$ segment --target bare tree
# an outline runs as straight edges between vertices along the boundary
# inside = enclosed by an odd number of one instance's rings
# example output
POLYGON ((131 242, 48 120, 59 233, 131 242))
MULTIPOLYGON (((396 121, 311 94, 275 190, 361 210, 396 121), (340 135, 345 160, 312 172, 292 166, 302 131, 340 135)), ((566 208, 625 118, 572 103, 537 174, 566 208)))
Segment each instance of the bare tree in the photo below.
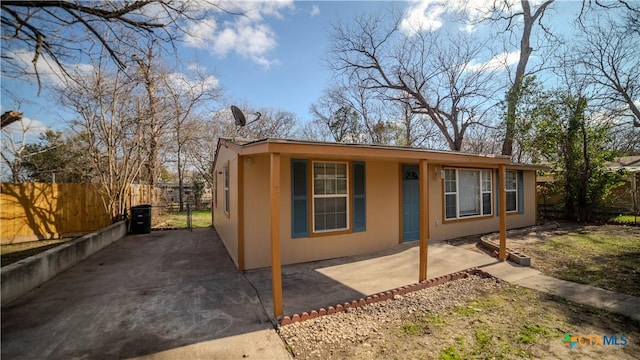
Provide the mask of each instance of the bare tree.
POLYGON ((468 136, 465 139, 462 150, 466 152, 478 154, 495 154, 500 152, 499 144, 496 140, 500 135, 498 129, 481 127, 470 129, 468 136))
POLYGON ((242 127, 237 127, 234 123, 234 119, 231 112, 228 108, 215 112, 213 116, 212 125, 216 133, 216 143, 218 137, 234 137, 258 140, 268 138, 289 138, 294 136, 297 132, 299 122, 295 114, 284 110, 264 107, 260 108, 256 108, 248 104, 238 104, 239 108, 243 111, 248 121, 246 126, 242 127), (259 118, 256 113, 261 113, 259 118))
POLYGON ((519 27, 522 26, 522 32, 519 38, 519 57, 512 84, 507 92, 506 100, 507 104, 504 139, 502 147, 502 155, 512 155, 516 128, 517 105, 521 96, 522 86, 525 77, 530 56, 534 50, 531 45, 531 35, 536 25, 543 27, 541 20, 547 9, 555 0, 546 0, 540 4, 537 8, 532 9, 529 0, 520 0, 521 9, 516 10, 510 1, 506 0, 502 0, 495 3, 490 16, 490 20, 495 21, 506 21, 507 24, 504 31, 508 33, 515 34, 519 27))
POLYGON ((212 167, 216 151, 218 136, 217 124, 222 121, 216 117, 220 116, 220 112, 213 112, 213 113, 204 115, 204 114, 197 115, 198 131, 198 135, 194 141, 194 145, 188 148, 188 157, 191 161, 193 168, 205 182, 209 188, 213 188, 213 171, 212 167))
POLYGON ((2 73, 21 77, 25 72, 35 76, 41 89, 41 81, 37 63, 44 62, 52 68, 57 68, 65 76, 69 77, 71 73, 67 64, 77 62, 86 56, 96 55, 95 50, 107 57, 122 70, 127 65, 130 52, 137 52, 137 43, 119 36, 123 33, 131 33, 138 39, 157 39, 171 46, 179 34, 185 32, 184 22, 204 19, 212 12, 222 11, 232 13, 227 7, 233 7, 232 3, 212 2, 205 0, 142 0, 128 1, 108 0, 97 2, 88 2, 80 0, 56 1, 36 1, 4 0, 0 5, 1 12, 2 44, 2 73), (24 68, 19 52, 24 52, 26 47, 31 54, 32 73, 24 68))
POLYGON ((78 118, 72 123, 73 128, 86 136, 89 156, 95 169, 102 194, 105 208, 111 215, 114 221, 120 220, 125 216, 129 186, 137 178, 144 163, 145 148, 144 143, 144 126, 138 119, 138 115, 132 101, 135 85, 120 69, 110 73, 104 60, 97 59, 90 71, 77 76, 78 81, 66 88, 62 98, 63 103, 78 114, 78 118))
POLYGON ((447 34, 446 38, 439 32, 420 31, 405 38, 398 30, 397 22, 390 27, 385 26, 388 22, 388 15, 373 17, 358 17, 349 25, 338 24, 334 26, 332 37, 331 62, 335 70, 349 76, 356 74, 361 81, 360 87, 385 93, 387 99, 407 104, 413 113, 421 114, 438 128, 450 149, 460 151, 466 130, 471 126, 482 124, 484 112, 493 100, 494 93, 499 90, 499 86, 493 82, 495 73, 487 63, 474 65, 477 60, 486 49, 482 43, 467 34, 447 34))
POLYGON ((299 138, 304 140, 319 141, 333 141, 333 135, 330 130, 327 126, 322 120, 317 119, 305 123, 302 125, 297 136, 299 138))
POLYGON ((138 111, 141 115, 140 120, 146 125, 147 129, 145 132, 146 142, 148 145, 148 160, 145 162, 147 179, 149 186, 154 187, 158 177, 159 165, 160 137, 164 129, 169 122, 160 118, 159 100, 160 95, 157 87, 158 79, 158 74, 160 65, 154 61, 155 56, 154 51, 154 41, 152 40, 147 44, 147 48, 144 56, 140 57, 135 54, 131 57, 137 65, 137 69, 136 74, 139 82, 143 83, 145 89, 147 101, 145 110, 138 111))
POLYGON ((173 156, 176 166, 179 189, 179 211, 183 211, 184 180, 188 162, 187 156, 191 147, 197 146, 202 123, 198 121, 197 113, 208 103, 217 100, 220 95, 220 90, 210 82, 210 78, 204 74, 198 73, 195 79, 188 78, 183 74, 165 74, 161 77, 167 103, 168 114, 171 118, 169 127, 173 144, 173 156))
POLYGON ((630 118, 635 127, 640 127, 640 106, 637 102, 640 95, 640 37, 630 29, 635 25, 629 22, 625 22, 600 14, 585 26, 581 26, 581 38, 571 51, 574 56, 574 65, 581 68, 580 75, 596 88, 596 94, 591 101, 599 104, 615 117, 630 118))
POLYGON ((333 141, 340 142, 360 142, 360 137, 362 129, 362 119, 361 115, 354 106, 354 100, 349 97, 350 95, 347 86, 341 85, 334 85, 325 89, 322 96, 316 102, 311 105, 310 110, 314 118, 314 122, 320 126, 325 127, 331 135, 333 141))
POLYGON ((334 141, 344 142, 349 141, 378 144, 408 144, 413 143, 403 136, 403 130, 409 129, 410 132, 412 127, 401 129, 400 125, 407 125, 407 121, 415 118, 408 107, 404 108, 402 104, 387 100, 379 91, 360 86, 362 81, 356 76, 359 74, 354 74, 342 84, 331 85, 324 90, 323 94, 311 107, 311 111, 314 116, 315 124, 325 127, 332 135, 334 141), (402 110, 409 110, 409 117, 401 116, 402 110), (399 117, 403 117, 401 121, 397 121, 399 117))
MULTIPOLYGON (((10 177, 12 182, 17 183, 24 181, 23 170, 23 166, 27 143, 27 138, 31 123, 30 121, 13 121, 14 126, 3 126, 1 133, 2 133, 2 148, 0 154, 4 163, 10 171, 10 177), (19 128, 15 125, 19 124, 19 128)), ((22 116, 20 116, 20 120, 23 120, 22 116)))
POLYGON ((388 136, 393 136, 392 145, 436 149, 445 149, 449 148, 448 144, 444 140, 437 126, 423 114, 415 113, 409 104, 391 100, 386 100, 381 104, 386 108, 385 115, 389 132, 388 136))
POLYGON ((261 115, 260 119, 244 128, 240 132, 241 135, 246 135, 251 138, 257 139, 272 138, 290 138, 295 132, 298 122, 295 114, 290 112, 279 109, 267 108, 260 108, 258 111, 261 115))
MULTIPOLYGON (((186 150, 189 164, 207 184, 209 188, 213 188, 212 167, 219 137, 236 137, 253 139, 274 138, 286 138, 295 137, 298 133, 298 121, 294 114, 282 110, 267 108, 262 108, 258 111, 262 114, 259 120, 240 129, 235 126, 233 118, 229 108, 208 113, 195 114, 193 127, 195 132, 192 140, 186 150)), ((248 120, 252 121, 255 117, 245 110, 248 120)), ((244 104, 239 107, 245 109, 251 109, 251 106, 244 104)))
POLYGON ((400 114, 400 121, 404 127, 403 135, 399 141, 398 140, 398 145, 402 145, 411 147, 414 146, 419 146, 418 141, 416 127, 416 115, 411 111, 411 107, 405 103, 400 103, 395 106, 400 114))

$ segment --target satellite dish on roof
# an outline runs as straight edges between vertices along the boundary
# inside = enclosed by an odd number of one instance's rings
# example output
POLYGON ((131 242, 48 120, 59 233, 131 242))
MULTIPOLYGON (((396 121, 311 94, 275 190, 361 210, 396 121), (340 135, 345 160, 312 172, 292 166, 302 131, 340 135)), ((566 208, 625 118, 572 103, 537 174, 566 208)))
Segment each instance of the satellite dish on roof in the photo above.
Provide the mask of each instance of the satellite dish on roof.
POLYGON ((231 107, 231 111, 233 116, 235 120, 235 125, 238 126, 245 126, 246 124, 246 118, 244 114, 237 106, 233 105, 231 107))
MULTIPOLYGON (((231 105, 231 111, 233 116, 235 120, 235 125, 240 127, 244 127, 247 123, 246 118, 244 114, 241 109, 234 105, 231 105)), ((249 122, 249 124, 259 120, 262 114, 259 112, 255 112, 256 118, 249 122)))

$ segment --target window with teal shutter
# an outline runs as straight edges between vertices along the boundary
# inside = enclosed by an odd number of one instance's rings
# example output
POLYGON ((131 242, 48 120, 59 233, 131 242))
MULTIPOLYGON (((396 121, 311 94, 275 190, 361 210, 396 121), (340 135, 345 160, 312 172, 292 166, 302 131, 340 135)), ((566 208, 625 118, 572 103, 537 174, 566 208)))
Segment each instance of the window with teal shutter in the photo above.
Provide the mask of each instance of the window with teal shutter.
MULTIPOLYGON (((507 201, 507 211, 513 211, 517 210, 518 213, 523 214, 525 210, 524 205, 524 197, 525 193, 524 184, 524 173, 521 169, 516 172, 517 190, 517 209, 509 209, 509 201, 507 201)), ((500 197, 501 193, 500 188, 500 179, 498 175, 500 173, 496 170, 496 201, 497 215, 499 215, 500 209, 500 197)), ((507 200, 509 200, 509 194, 507 194, 507 200)))
POLYGON ((353 162, 352 166, 353 168, 353 232, 360 232, 366 230, 366 179, 365 162, 353 162))
POLYGON ((291 179, 292 201, 291 209, 292 223, 292 238, 308 237, 308 206, 307 167, 307 160, 301 159, 291 159, 291 179))
POLYGON ((506 204, 506 212, 514 212, 518 210, 518 193, 519 191, 517 171, 507 170, 505 173, 505 182, 506 204))

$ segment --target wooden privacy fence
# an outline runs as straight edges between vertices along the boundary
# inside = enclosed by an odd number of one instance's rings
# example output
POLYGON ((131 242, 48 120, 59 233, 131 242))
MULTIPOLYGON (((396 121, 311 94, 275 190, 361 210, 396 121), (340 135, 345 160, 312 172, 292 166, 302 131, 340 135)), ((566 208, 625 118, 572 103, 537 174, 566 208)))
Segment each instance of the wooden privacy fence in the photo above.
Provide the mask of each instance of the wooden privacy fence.
MULTIPOLYGON (((45 239, 79 236, 107 226, 111 223, 111 215, 105 211, 99 189, 96 184, 19 183, 21 184, 2 183, 0 197, 0 244, 6 244, 45 239)), ((130 186, 127 198, 127 207, 144 203, 153 203, 157 195, 146 185, 134 185, 130 186)))

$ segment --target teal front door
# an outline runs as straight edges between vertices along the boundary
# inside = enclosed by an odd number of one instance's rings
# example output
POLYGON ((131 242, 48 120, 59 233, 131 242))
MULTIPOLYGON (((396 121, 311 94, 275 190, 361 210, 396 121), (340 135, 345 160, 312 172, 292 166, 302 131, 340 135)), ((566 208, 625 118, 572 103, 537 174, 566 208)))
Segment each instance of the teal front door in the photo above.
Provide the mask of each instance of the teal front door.
POLYGON ((402 165, 402 231, 403 241, 409 241, 418 240, 420 235, 420 204, 419 169, 417 165, 402 165))

